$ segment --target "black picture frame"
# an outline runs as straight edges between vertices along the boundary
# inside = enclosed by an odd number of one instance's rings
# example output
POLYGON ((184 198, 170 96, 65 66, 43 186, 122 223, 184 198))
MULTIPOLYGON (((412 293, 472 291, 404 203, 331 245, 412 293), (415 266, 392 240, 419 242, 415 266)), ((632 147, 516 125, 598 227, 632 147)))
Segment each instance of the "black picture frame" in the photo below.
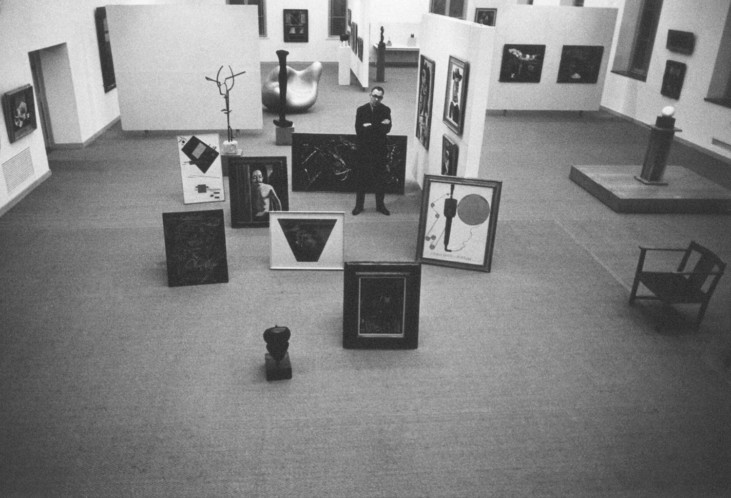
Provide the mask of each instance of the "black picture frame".
POLYGON ((557 79, 557 83, 588 84, 596 84, 598 80, 604 48, 603 46, 589 46, 563 45, 562 52, 557 79))
POLYGON ((418 345, 421 266, 418 262, 346 262, 344 268, 343 335, 343 347, 347 349, 417 349, 418 345))
POLYGON ((527 83, 540 83, 546 45, 504 44, 499 79, 500 82, 527 83))
POLYGON ((232 228, 258 227, 269 227, 269 213, 273 211, 289 211, 288 179, 287 172, 287 156, 242 157, 234 156, 229 159, 229 187, 231 222, 232 228), (263 185, 257 191, 254 187, 252 177, 258 170, 263 185), (262 190, 266 190, 266 195, 261 195, 262 190))
POLYGON ((102 74, 103 86, 106 93, 116 88, 116 78, 114 69, 110 39, 108 26, 106 8, 104 7, 99 7, 95 9, 95 21, 98 47, 102 74))
POLYGON ((357 54, 358 58, 361 62, 363 61, 364 51, 364 41, 362 37, 358 37, 357 40, 357 54))
POLYGON ((489 272, 491 268, 502 182, 482 179, 432 175, 425 175, 417 243, 416 261, 424 263, 478 271, 489 272))
POLYGON ((433 60, 423 55, 420 55, 419 86, 417 109, 417 119, 415 135, 427 151, 429 149, 434 91, 435 63, 433 60))
POLYGON ((687 64, 672 60, 667 60, 661 88, 661 94, 667 97, 677 100, 679 99, 682 89, 687 68, 687 64))
POLYGON ((352 22, 351 25, 351 32, 350 41, 351 51, 355 54, 357 55, 357 51, 358 29, 358 25, 356 22, 352 22))
POLYGON ((442 151, 441 174, 445 176, 456 176, 458 167, 459 151, 459 147, 447 134, 443 135, 442 147, 442 151))
POLYGON ((469 75, 469 63, 453 56, 450 56, 448 65, 446 87, 443 114, 443 122, 454 132, 461 137, 464 126, 468 87, 469 75))
POLYGON ((33 88, 30 84, 28 84, 7 92, 3 96, 2 101, 3 113, 10 144, 30 134, 37 128, 36 112, 33 88))
POLYGON ((283 33, 284 42, 293 43, 308 43, 308 9, 283 9, 283 33))
POLYGON ((489 26, 495 26, 496 24, 497 8, 476 8, 474 22, 484 25, 489 26))
POLYGON ((695 34, 691 32, 669 29, 667 34, 666 47, 669 51, 683 54, 690 55, 694 52, 695 42, 695 34))
MULTIPOLYGON (((314 192, 318 191, 341 192, 356 192, 358 186, 356 177, 360 156, 357 149, 357 138, 355 134, 333 134, 293 133, 292 138, 292 192, 314 192)), ((387 140, 387 161, 384 174, 380 179, 387 194, 403 194, 405 186, 407 139, 406 135, 388 135, 387 140)))
POLYGON ((162 213, 168 281, 169 287, 223 283, 229 281, 228 270, 223 209, 162 213))

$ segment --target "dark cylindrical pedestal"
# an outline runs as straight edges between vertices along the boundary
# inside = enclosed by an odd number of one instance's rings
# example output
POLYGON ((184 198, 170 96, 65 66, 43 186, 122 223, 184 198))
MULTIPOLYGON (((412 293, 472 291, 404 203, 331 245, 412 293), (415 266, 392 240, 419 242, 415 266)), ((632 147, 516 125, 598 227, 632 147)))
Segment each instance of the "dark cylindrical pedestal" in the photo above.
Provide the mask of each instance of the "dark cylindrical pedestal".
POLYGON ((653 127, 651 133, 640 176, 638 180, 651 184, 665 185, 663 178, 670 150, 676 129, 666 129, 653 127))
POLYGON ((288 128, 292 126, 292 122, 287 120, 285 116, 286 108, 286 101, 288 77, 286 62, 286 58, 289 53, 290 52, 283 50, 276 51, 279 62, 279 74, 278 78, 280 95, 279 116, 279 120, 274 120, 274 124, 280 127, 288 128))
POLYGON ((385 82, 385 59, 386 45, 382 40, 378 45, 377 50, 376 73, 376 82, 385 82))

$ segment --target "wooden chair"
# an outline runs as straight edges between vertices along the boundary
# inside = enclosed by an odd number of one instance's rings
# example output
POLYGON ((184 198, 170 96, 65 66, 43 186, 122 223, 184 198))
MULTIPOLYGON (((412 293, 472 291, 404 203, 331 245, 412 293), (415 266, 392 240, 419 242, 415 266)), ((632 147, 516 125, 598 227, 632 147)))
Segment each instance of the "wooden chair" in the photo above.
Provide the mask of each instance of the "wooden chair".
POLYGON ((692 240, 687 248, 653 248, 640 246, 640 255, 629 300, 630 305, 634 303, 635 299, 646 299, 659 300, 668 305, 675 304, 701 304, 696 320, 696 327, 700 326, 711 297, 721 276, 724 272, 726 264, 713 252, 692 240), (650 252, 674 252, 683 253, 680 262, 675 271, 670 270, 662 271, 645 269, 646 255, 650 252), (654 295, 636 295, 640 283, 644 285, 654 295), (695 265, 692 271, 685 271, 686 265, 695 261, 695 265))

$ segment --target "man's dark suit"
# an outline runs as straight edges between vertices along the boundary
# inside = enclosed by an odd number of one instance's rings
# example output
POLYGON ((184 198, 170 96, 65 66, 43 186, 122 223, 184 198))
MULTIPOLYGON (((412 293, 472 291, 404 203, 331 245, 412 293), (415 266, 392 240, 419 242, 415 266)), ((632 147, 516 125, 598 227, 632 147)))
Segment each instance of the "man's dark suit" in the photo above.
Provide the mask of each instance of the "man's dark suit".
POLYGON ((383 207, 384 195, 384 186, 382 182, 386 172, 387 152, 387 135, 392 128, 390 108, 382 104, 373 107, 368 103, 357 108, 355 128, 357 139, 359 162, 356 176, 358 185, 356 206, 362 208, 366 192, 375 192, 377 207, 383 207), (383 124, 382 120, 389 120, 389 124, 383 124), (371 126, 363 126, 368 123, 371 126))

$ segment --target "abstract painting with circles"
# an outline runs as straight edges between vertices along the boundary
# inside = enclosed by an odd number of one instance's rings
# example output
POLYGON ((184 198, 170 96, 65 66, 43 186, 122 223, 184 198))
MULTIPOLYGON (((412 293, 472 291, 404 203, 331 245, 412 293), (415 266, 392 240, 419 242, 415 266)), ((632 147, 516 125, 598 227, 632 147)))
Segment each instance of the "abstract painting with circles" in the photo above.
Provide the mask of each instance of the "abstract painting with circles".
POLYGON ((490 272, 501 189, 502 183, 498 181, 431 175, 425 175, 416 256, 417 261, 424 263, 490 272))

